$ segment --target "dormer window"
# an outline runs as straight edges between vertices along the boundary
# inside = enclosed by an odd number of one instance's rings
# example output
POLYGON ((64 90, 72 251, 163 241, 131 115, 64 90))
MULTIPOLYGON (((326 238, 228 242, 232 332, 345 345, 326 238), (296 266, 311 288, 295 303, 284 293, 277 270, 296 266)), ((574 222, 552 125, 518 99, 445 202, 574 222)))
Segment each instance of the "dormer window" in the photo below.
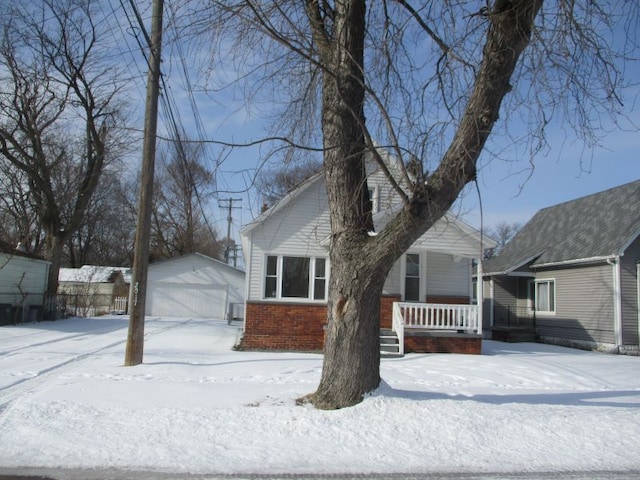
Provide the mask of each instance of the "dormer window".
POLYGON ((369 197, 371 201, 372 207, 372 214, 374 214, 378 213, 379 209, 379 190, 378 186, 370 186, 368 189, 369 197))

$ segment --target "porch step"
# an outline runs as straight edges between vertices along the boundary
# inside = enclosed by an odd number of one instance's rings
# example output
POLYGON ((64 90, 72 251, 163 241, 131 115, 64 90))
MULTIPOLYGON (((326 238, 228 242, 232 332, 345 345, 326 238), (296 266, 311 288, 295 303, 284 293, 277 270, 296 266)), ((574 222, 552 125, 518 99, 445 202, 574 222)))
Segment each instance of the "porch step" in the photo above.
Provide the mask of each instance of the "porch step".
POLYGON ((380 329, 380 350, 381 358, 399 358, 403 356, 400 352, 400 347, 399 340, 397 334, 393 330, 389 329, 380 329))

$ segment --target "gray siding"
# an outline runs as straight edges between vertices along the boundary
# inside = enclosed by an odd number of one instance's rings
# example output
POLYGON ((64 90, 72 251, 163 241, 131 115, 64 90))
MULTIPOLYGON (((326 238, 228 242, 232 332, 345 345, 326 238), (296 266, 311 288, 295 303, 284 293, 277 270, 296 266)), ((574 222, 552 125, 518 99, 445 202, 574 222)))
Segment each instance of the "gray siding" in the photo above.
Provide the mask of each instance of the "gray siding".
POLYGON ((536 271, 536 279, 554 279, 556 287, 556 311, 554 315, 537 313, 536 317, 537 333, 541 336, 609 344, 615 344, 613 285, 613 267, 605 263, 603 264, 552 270, 536 271))
POLYGON ((0 303, 4 304, 19 305, 42 305, 44 293, 46 289, 49 262, 15 255, 0 253, 0 303))
POLYGON ((622 343, 625 345, 639 345, 639 332, 638 317, 639 313, 638 302, 638 289, 637 264, 640 260, 640 237, 638 237, 627 249, 621 259, 621 277, 622 319, 622 343))

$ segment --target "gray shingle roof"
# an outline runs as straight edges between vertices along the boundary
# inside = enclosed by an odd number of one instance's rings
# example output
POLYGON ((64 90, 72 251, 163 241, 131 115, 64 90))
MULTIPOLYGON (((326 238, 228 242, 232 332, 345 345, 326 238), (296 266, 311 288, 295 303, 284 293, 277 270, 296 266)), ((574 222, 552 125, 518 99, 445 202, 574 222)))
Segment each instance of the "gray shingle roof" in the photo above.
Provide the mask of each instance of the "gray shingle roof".
POLYGON ((533 260, 532 267, 554 264, 578 262, 593 259, 619 255, 640 233, 640 179, 627 184, 540 210, 534 216, 505 247, 498 256, 486 262, 484 269, 486 273, 506 273, 516 269, 533 260))

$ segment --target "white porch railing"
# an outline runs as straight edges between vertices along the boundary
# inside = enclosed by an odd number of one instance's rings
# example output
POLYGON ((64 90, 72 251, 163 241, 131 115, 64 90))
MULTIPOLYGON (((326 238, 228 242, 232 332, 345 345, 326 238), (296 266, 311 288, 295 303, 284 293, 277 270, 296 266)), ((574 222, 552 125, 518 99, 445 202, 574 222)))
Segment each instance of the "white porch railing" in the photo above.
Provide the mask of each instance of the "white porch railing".
POLYGON ((401 306, 400 308, 401 303, 395 302, 394 301, 392 309, 393 312, 392 317, 392 327, 393 331, 397 334, 398 338, 398 351, 399 355, 404 356, 404 321, 401 306))
POLYGON ((435 304, 404 302, 394 302, 393 309, 392 328, 398 336, 402 351, 404 348, 404 330, 409 329, 418 329, 438 331, 463 331, 469 333, 482 334, 482 327, 479 323, 479 309, 478 305, 460 304, 435 304))
POLYGON ((124 296, 118 296, 113 299, 112 312, 117 313, 125 313, 127 312, 128 304, 128 297, 124 296))

